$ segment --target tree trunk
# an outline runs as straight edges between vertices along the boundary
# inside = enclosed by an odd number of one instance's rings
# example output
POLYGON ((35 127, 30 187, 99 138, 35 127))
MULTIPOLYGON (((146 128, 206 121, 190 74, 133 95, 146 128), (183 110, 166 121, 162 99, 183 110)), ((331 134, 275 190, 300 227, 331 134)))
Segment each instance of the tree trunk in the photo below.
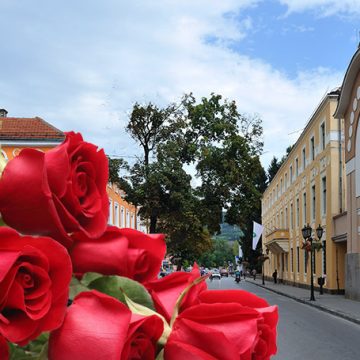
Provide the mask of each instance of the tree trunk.
POLYGON ((150 218, 150 233, 156 233, 157 217, 156 215, 151 215, 150 218))

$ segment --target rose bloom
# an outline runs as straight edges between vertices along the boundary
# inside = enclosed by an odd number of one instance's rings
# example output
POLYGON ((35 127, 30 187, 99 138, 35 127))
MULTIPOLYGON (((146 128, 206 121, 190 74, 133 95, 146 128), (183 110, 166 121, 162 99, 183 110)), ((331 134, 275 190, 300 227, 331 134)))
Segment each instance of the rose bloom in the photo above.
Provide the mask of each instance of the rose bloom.
POLYGON ((163 321, 156 315, 145 317, 138 315, 132 315, 129 309, 117 299, 96 291, 91 291, 79 294, 68 309, 63 325, 57 330, 51 333, 49 343, 49 360, 66 360, 70 359, 83 360, 96 360, 100 359, 113 360, 141 359, 152 360, 156 358, 156 343, 163 331, 163 321))
POLYGON ((66 133, 66 139, 62 144, 45 153, 34 149, 23 149, 18 156, 8 162, 0 181, 0 210, 5 222, 10 226, 25 234, 42 235, 51 236, 67 247, 72 243, 68 233, 80 232, 91 238, 99 237, 106 230, 109 207, 108 197, 106 191, 106 187, 108 179, 108 161, 103 150, 98 151, 95 145, 85 142, 79 133, 66 133))
POLYGON ((158 274, 166 251, 166 247, 163 234, 146 234, 134 229, 124 228, 120 229, 113 226, 108 226, 106 232, 98 239, 93 240, 88 238, 83 234, 76 234, 73 236, 74 240, 74 245, 70 251, 73 264, 74 273, 81 275, 87 272, 97 272, 106 275, 116 275, 128 277, 139 282, 143 282, 154 279, 158 274))
POLYGON ((50 331, 60 326, 65 314, 72 271, 70 258, 66 249, 60 244, 49 238, 41 237, 20 236, 15 230, 3 227, 0 230, 0 334, 8 340, 22 346, 34 339, 44 331, 50 331))
POLYGON ((219 303, 235 303, 257 311, 259 315, 259 319, 257 325, 258 338, 254 348, 252 360, 257 360, 268 359, 277 352, 276 339, 277 332, 276 328, 278 321, 278 310, 277 306, 270 306, 267 301, 249 292, 242 290, 215 290, 211 291, 202 292, 199 296, 200 303, 212 304, 219 303))
POLYGON ((0 359, 8 359, 9 355, 9 350, 7 342, 5 338, 0 335, 0 359))
MULTIPOLYGON (((194 264, 192 271, 190 273, 184 272, 174 272, 161 279, 154 280, 147 283, 145 285, 151 295, 155 305, 157 312, 164 316, 167 321, 169 322, 171 318, 177 301, 183 290, 195 280, 201 276, 197 264, 194 264)), ((189 307, 199 303, 198 295, 202 292, 208 289, 204 280, 198 284, 193 286, 185 296, 182 302, 179 310, 181 311, 189 307)))
POLYGON ((237 360, 270 359, 264 353, 259 357, 255 350, 260 338, 260 334, 259 323, 263 323, 263 319, 257 310, 246 307, 236 303, 213 303, 209 304, 203 303, 189 308, 183 311, 177 318, 174 323, 171 333, 165 346, 164 358, 171 360, 189 359, 196 360, 208 360, 212 359, 233 360, 237 360))

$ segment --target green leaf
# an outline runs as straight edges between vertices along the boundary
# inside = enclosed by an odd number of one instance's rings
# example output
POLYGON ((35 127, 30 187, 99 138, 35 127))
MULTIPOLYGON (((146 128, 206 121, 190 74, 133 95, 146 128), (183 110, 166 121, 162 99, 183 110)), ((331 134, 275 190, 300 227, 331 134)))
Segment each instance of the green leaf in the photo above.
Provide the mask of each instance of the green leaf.
POLYGON ((84 274, 80 282, 83 285, 87 287, 90 283, 97 279, 101 277, 103 277, 103 275, 99 273, 93 272, 88 272, 84 274))
POLYGON ((143 285, 135 281, 125 277, 115 276, 105 276, 98 278, 88 284, 90 289, 95 289, 103 293, 107 294, 116 298, 125 304, 126 302, 124 294, 134 302, 142 305, 150 309, 154 310, 155 308, 152 300, 150 295, 143 285))
POLYGON ((73 277, 71 280, 69 288, 69 295, 70 299, 74 299, 74 297, 80 293, 85 291, 89 291, 89 288, 83 285, 77 278, 73 277))
POLYGON ((49 333, 43 333, 37 338, 25 346, 21 347, 13 343, 9 343, 10 353, 9 360, 48 360, 48 345, 49 333))
POLYGON ((162 349, 159 353, 156 358, 156 360, 163 360, 164 358, 164 349, 162 349))

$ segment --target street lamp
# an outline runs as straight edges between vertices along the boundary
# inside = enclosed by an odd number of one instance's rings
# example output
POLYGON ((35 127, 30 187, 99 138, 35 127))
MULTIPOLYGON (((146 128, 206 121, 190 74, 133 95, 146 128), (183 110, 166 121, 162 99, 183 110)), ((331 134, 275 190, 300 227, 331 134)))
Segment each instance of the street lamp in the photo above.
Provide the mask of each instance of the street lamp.
POLYGON ((312 238, 312 230, 311 226, 308 224, 302 228, 302 235, 306 242, 310 242, 310 254, 311 252, 310 261, 311 266, 310 269, 311 273, 310 282, 311 290, 310 301, 315 301, 314 292, 314 285, 313 280, 314 282, 313 275, 313 250, 314 252, 313 245, 313 241, 320 241, 323 234, 323 229, 319 223, 319 225, 316 229, 316 234, 318 238, 318 240, 312 238))

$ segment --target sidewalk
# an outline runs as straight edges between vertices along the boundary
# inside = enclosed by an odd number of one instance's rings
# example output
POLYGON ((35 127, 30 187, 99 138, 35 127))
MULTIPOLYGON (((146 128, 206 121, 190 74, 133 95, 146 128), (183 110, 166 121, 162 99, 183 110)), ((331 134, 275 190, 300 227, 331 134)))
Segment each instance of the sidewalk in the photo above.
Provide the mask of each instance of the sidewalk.
POLYGON ((248 282, 284 296, 291 298, 297 301, 317 308, 321 310, 342 318, 360 325, 360 301, 355 301, 347 299, 342 295, 334 295, 325 293, 321 296, 315 289, 315 301, 310 301, 310 290, 289 285, 279 284, 275 284, 272 282, 265 280, 265 285, 262 285, 262 279, 260 276, 255 280, 247 277, 246 280, 248 282))

